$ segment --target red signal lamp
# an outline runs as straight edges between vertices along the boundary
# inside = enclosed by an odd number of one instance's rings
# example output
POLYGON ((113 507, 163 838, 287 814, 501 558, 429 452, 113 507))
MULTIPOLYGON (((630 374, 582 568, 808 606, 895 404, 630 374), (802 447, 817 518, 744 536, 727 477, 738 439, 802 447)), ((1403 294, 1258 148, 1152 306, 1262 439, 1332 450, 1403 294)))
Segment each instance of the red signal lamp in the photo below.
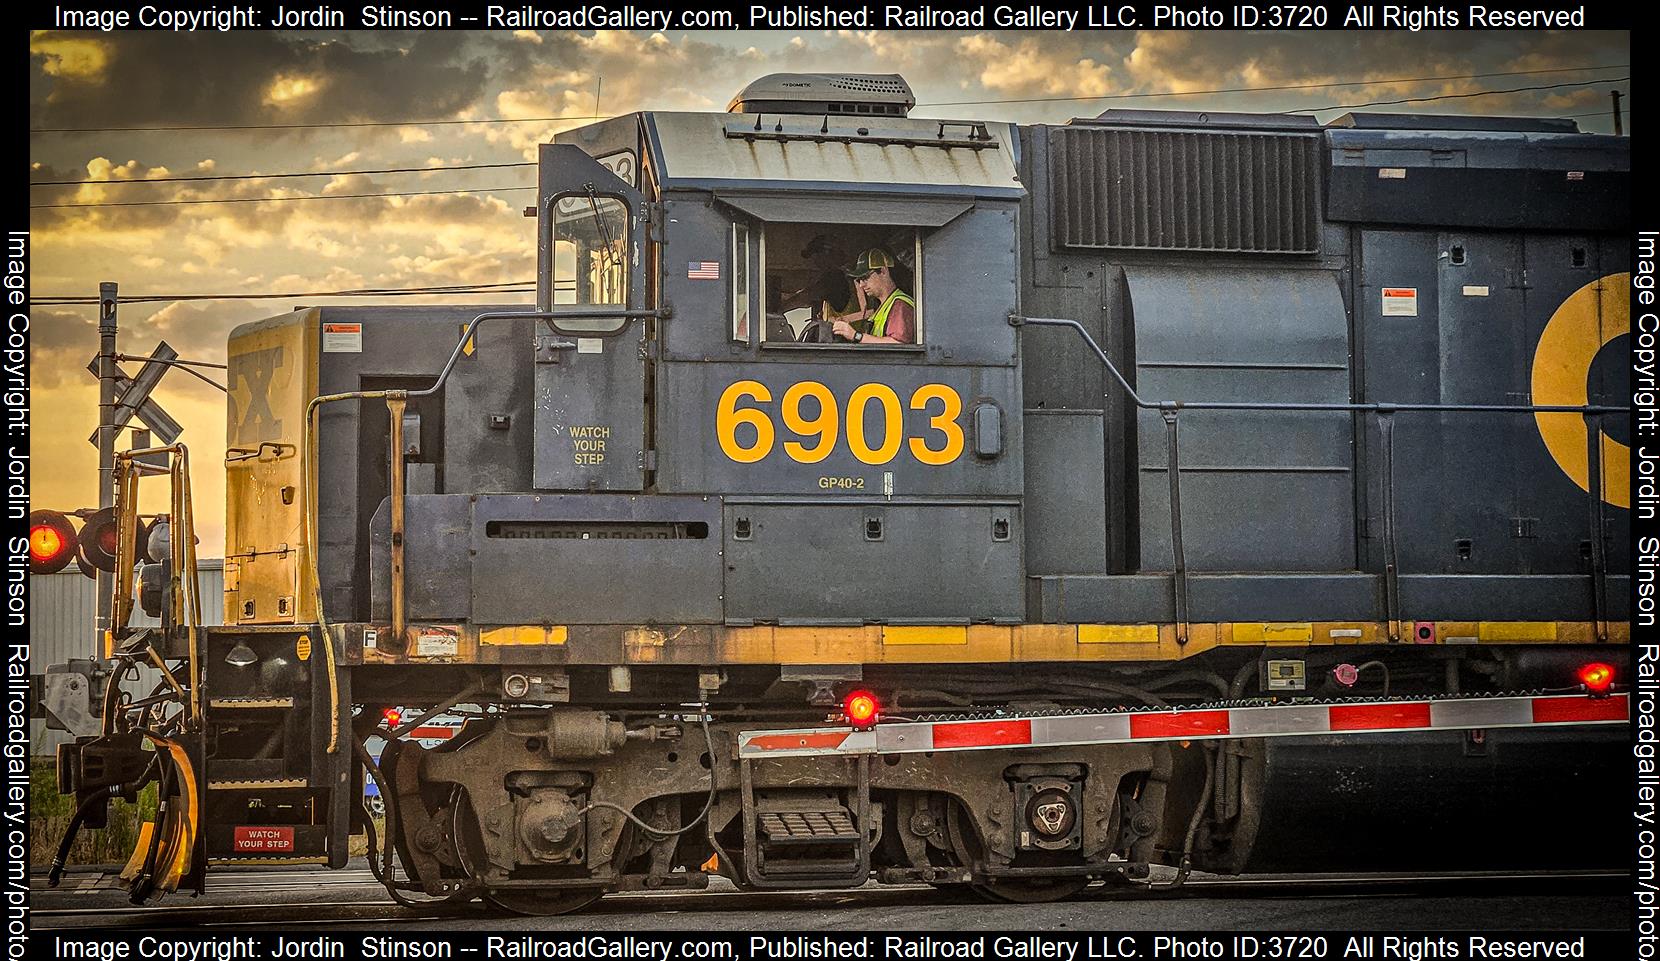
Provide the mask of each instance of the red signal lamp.
POLYGON ((856 690, 849 693, 844 700, 843 714, 854 728, 869 728, 876 724, 880 711, 880 705, 875 695, 867 690, 856 690))
POLYGON ((1578 672, 1578 680, 1592 696, 1600 696, 1608 694, 1614 682, 1615 674, 1614 668, 1610 664, 1599 662, 1592 662, 1581 667, 1578 672))
POLYGON ((80 533, 78 548, 81 557, 90 567, 107 572, 114 572, 116 568, 116 554, 118 531, 114 507, 105 507, 88 517, 80 533))
POLYGON ((401 713, 399 709, 391 706, 383 711, 383 716, 387 726, 390 729, 397 727, 401 719, 401 713))
POLYGON ((74 526, 63 513, 49 510, 36 510, 29 514, 29 534, 30 572, 34 574, 50 574, 61 570, 74 558, 77 542, 74 526))

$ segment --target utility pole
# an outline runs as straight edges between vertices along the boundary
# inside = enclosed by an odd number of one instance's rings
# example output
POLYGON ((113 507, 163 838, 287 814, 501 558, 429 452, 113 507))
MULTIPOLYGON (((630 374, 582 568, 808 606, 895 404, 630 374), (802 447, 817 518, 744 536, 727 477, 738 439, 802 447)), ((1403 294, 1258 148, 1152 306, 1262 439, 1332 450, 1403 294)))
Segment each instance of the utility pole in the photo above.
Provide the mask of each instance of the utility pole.
POLYGON ((1610 90, 1613 116, 1613 131, 1615 136, 1619 136, 1623 135, 1623 126, 1621 112, 1621 101, 1622 95, 1619 90, 1610 90))
MULTIPOLYGON (((100 392, 98 441, 99 473, 99 507, 113 507, 115 499, 114 468, 116 442, 118 429, 115 425, 118 369, 116 360, 117 314, 117 282, 101 282, 100 289, 98 376, 100 392)), ((94 645, 94 659, 104 659, 104 637, 111 626, 113 581, 111 573, 100 571, 97 576, 97 600, 94 645)))

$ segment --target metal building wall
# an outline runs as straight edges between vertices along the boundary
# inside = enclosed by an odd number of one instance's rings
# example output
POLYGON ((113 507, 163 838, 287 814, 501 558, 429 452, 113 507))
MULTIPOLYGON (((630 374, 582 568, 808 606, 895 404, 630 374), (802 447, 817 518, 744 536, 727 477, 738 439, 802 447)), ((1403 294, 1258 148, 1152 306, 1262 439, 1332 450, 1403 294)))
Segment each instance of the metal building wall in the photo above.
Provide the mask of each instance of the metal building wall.
MULTIPOLYGON (((51 575, 30 575, 29 595, 31 674, 45 674, 49 665, 93 656, 92 634, 96 610, 96 582, 73 568, 51 575)), ((223 565, 220 559, 199 560, 200 582, 204 623, 210 625, 222 624, 223 565)), ((70 739, 65 733, 47 730, 42 719, 32 721, 32 755, 49 757, 55 754, 56 745, 70 739)), ((135 697, 146 696, 158 679, 155 671, 146 669, 140 678, 128 680, 122 687, 135 697)), ((135 610, 132 623, 142 626, 158 624, 157 620, 135 610)))

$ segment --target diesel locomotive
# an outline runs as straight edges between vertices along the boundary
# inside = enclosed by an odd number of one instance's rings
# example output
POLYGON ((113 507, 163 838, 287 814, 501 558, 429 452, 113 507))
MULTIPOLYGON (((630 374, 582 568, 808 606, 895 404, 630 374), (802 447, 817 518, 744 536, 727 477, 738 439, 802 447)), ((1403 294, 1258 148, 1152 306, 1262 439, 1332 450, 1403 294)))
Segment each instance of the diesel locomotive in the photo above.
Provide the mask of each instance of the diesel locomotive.
POLYGON ((183 450, 172 447, 173 527, 147 565, 132 546, 139 453, 120 454, 116 596, 104 657, 166 669, 155 696, 136 699, 107 684, 102 732, 63 749, 58 776, 95 825, 107 800, 156 779, 164 802, 125 871, 136 899, 201 884, 210 863, 345 863, 351 835, 369 832, 373 864, 394 897, 476 898, 531 914, 573 910, 611 891, 699 888, 717 871, 745 888, 858 886, 874 880, 966 886, 994 898, 1049 901, 1092 883, 1178 885, 1192 871, 1623 864, 1623 854, 1562 829, 1620 817, 1617 755, 1626 735, 1630 576, 1629 143, 1560 120, 1353 113, 1324 125, 1307 116, 1120 110, 1056 125, 920 119, 902 77, 814 74, 756 80, 722 113, 638 112, 571 130, 539 149, 535 306, 308 307, 235 329, 229 341, 224 625, 198 623, 183 450), (915 305, 907 339, 836 336, 835 320, 864 306, 846 274, 860 257, 884 268, 915 305), (453 738, 429 749, 400 735, 440 714, 468 719, 453 738), (385 822, 364 813, 364 778, 378 784, 385 822), (160 615, 160 628, 126 627, 135 604, 160 615))

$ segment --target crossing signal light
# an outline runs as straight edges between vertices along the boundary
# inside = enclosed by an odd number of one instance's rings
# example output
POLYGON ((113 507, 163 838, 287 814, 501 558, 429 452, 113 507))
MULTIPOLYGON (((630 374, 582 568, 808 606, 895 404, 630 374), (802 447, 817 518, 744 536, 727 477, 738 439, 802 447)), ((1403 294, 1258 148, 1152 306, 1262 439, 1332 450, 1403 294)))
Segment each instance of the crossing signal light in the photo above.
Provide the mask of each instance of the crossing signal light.
MULTIPOLYGON (((81 573, 96 579, 98 571, 115 572, 118 529, 114 508, 104 508, 93 513, 79 512, 75 516, 85 516, 78 532, 73 517, 60 511, 38 510, 30 512, 30 573, 49 574, 64 570, 73 560, 81 573)), ((159 525, 165 533, 165 524, 146 523, 141 518, 136 525, 134 562, 154 562, 160 559, 150 555, 149 544, 151 530, 159 525)))
POLYGON ((103 508, 91 515, 82 527, 78 541, 79 554, 89 567, 108 572, 114 572, 116 568, 117 526, 114 508, 103 508))
MULTIPOLYGON (((107 572, 115 572, 116 564, 118 526, 114 508, 103 508, 93 513, 86 521, 81 530, 78 540, 79 557, 90 567, 107 572)), ((139 519, 134 534, 135 543, 132 557, 136 563, 157 560, 149 556, 147 547, 148 535, 151 526, 139 519)))
POLYGON ((77 536, 73 525, 67 516, 60 512, 48 510, 38 510, 30 512, 29 519, 30 534, 29 538, 30 570, 31 574, 51 574, 62 570, 76 556, 77 536))

